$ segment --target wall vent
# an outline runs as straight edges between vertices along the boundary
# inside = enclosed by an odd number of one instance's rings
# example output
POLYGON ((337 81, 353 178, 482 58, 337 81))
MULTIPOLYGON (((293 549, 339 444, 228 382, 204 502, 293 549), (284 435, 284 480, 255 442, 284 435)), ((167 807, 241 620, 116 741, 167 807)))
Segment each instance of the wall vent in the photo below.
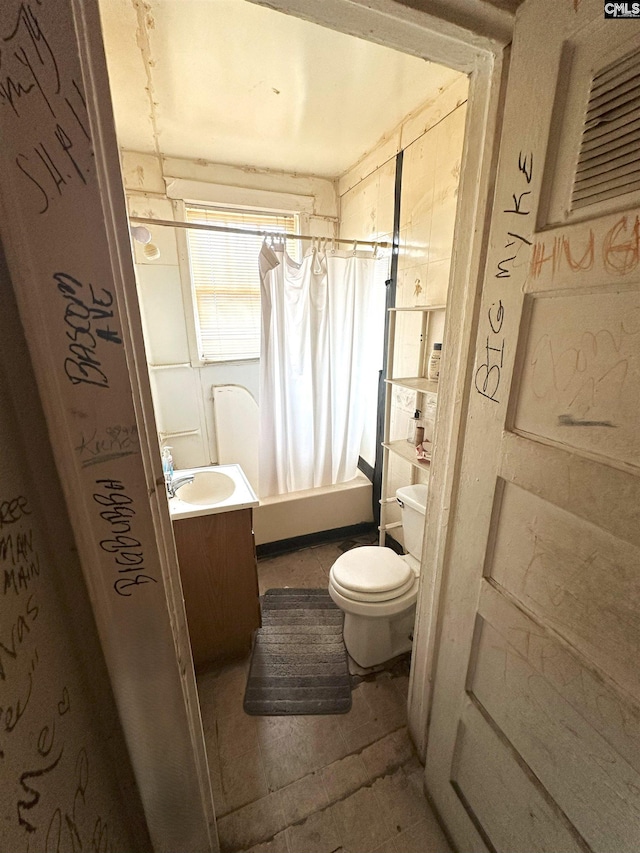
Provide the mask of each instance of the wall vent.
POLYGON ((596 73, 592 81, 572 195, 572 209, 582 208, 609 199, 615 198, 640 189, 640 51, 625 56, 596 73))

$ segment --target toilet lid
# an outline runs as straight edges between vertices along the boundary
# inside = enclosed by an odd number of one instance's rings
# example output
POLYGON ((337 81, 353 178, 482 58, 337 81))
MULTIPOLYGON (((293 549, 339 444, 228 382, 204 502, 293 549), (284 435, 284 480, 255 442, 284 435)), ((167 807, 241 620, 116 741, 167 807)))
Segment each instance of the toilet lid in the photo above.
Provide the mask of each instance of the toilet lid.
POLYGON ((416 576, 412 574, 408 581, 399 587, 389 591, 379 592, 363 592, 351 590, 341 586, 336 580, 333 574, 330 574, 330 582, 329 587, 347 600, 370 603, 387 602, 394 600, 417 588, 416 576))
POLYGON ((332 574, 337 584, 344 589, 356 592, 373 594, 394 592, 403 587, 406 588, 412 584, 415 576, 407 562, 389 548, 373 546, 363 546, 348 551, 338 558, 332 568, 332 574))

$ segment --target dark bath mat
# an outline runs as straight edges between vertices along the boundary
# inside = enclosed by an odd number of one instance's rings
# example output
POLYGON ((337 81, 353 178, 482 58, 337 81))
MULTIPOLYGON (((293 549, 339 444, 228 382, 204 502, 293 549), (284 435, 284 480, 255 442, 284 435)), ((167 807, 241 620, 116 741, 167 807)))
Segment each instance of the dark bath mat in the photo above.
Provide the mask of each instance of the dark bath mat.
POLYGON ((351 690, 346 651, 342 637, 343 614, 324 589, 286 589, 269 589, 262 598, 262 626, 256 633, 244 700, 244 712, 253 715, 298 715, 347 713, 351 707, 351 690))

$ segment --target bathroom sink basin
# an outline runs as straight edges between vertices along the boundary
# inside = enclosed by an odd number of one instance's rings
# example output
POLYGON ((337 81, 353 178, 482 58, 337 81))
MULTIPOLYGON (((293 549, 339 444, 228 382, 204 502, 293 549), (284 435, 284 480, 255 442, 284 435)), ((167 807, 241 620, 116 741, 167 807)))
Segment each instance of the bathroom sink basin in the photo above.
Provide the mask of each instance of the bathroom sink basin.
POLYGON ((235 490, 235 482, 231 477, 224 473, 213 471, 203 471, 195 474, 193 482, 187 483, 178 489, 177 495, 181 501, 199 506, 216 504, 229 498, 235 490))
POLYGON ((178 470, 174 471, 174 481, 178 483, 186 478, 193 477, 193 481, 178 487, 175 496, 169 499, 169 510, 173 521, 182 519, 258 506, 259 500, 239 464, 232 463, 220 465, 178 470))

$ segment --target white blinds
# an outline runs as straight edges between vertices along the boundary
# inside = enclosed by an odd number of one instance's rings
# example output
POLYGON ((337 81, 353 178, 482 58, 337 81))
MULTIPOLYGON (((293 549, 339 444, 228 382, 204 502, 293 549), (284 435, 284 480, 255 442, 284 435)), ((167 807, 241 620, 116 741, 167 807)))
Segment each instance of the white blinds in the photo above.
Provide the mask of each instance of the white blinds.
MULTIPOLYGON (((258 259, 263 239, 259 236, 188 229, 187 236, 192 282, 194 287, 201 356, 204 361, 225 361, 260 358, 260 282, 258 270, 258 259)), ((186 222, 264 230, 275 233, 296 232, 296 215, 253 211, 221 209, 187 204, 185 208, 186 222)), ((295 257, 297 250, 295 245, 286 247, 289 254, 295 257)))

